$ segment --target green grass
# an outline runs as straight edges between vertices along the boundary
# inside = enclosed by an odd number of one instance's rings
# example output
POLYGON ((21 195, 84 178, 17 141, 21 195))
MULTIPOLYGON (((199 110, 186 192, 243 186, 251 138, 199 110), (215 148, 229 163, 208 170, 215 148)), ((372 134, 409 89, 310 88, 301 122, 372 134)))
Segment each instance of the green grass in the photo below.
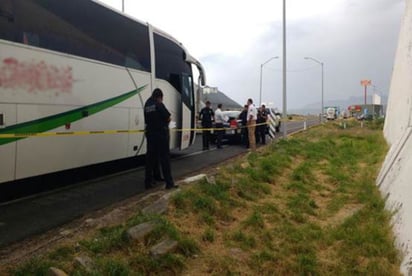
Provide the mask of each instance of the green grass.
POLYGON ((214 230, 210 228, 206 228, 202 236, 202 240, 205 241, 212 243, 214 242, 216 237, 215 237, 216 235, 214 230))
POLYGON ((158 274, 167 275, 177 275, 182 271, 185 266, 184 257, 180 255, 176 254, 167 254, 156 259, 149 257, 145 255, 138 254, 129 258, 130 267, 133 272, 132 274, 139 275, 160 275, 158 274))
POLYGON ((99 271, 96 271, 96 275, 100 274, 104 275, 117 276, 127 276, 131 274, 131 269, 129 265, 126 261, 113 258, 107 258, 99 260, 99 264, 101 268, 99 271))
POLYGON ((120 249, 128 243, 127 237, 125 232, 125 228, 121 226, 117 226, 115 227, 103 228, 99 230, 99 233, 93 238, 95 239, 81 241, 80 244, 90 251, 95 254, 106 253, 116 249, 120 249))
POLYGON ((190 238, 181 238, 179 241, 178 249, 180 253, 187 257, 190 257, 198 253, 199 253, 200 250, 198 245, 197 242, 190 238))
POLYGON ((196 268, 207 266, 211 275, 238 275, 242 273, 258 275, 399 275, 399 254, 394 246, 390 223, 390 215, 384 208, 384 202, 375 184, 375 180, 387 148, 381 132, 381 122, 368 123, 361 129, 358 122, 349 122, 344 130, 338 123, 329 122, 325 125, 316 127, 294 137, 267 146, 265 150, 249 154, 221 168, 215 176, 216 185, 203 180, 196 185, 185 187, 170 200, 174 211, 167 215, 155 216, 137 213, 121 225, 99 230, 95 235, 80 242, 80 253, 78 247, 65 246, 54 250, 46 256, 33 259, 14 268, 10 274, 17 275, 44 275, 51 265, 64 268, 72 275, 89 275, 83 271, 72 268, 71 261, 75 255, 86 251, 99 265, 92 275, 177 275, 188 269, 193 275, 197 274, 196 268), (127 239, 125 232, 129 227, 148 221, 154 223, 155 229, 141 245, 127 239), (166 237, 178 240, 178 251, 159 258, 151 257, 147 249, 166 237), (229 253, 234 249, 241 249, 241 262, 229 253), (194 255, 202 255, 198 260, 194 255))
POLYGON ((262 229, 265 227, 264 220, 262 214, 258 211, 254 211, 243 223, 245 227, 249 227, 257 229, 262 229))
POLYGON ((238 246, 243 249, 247 250, 255 248, 257 244, 256 237, 253 235, 248 234, 241 230, 237 230, 227 236, 226 239, 230 245, 238 246))
POLYGON ((71 247, 67 246, 63 246, 54 250, 48 254, 48 258, 51 260, 56 261, 65 261, 69 260, 73 257, 75 253, 75 249, 71 247))
POLYGON ((10 274, 17 276, 36 275, 47 275, 48 269, 56 264, 56 262, 51 261, 45 258, 36 257, 22 264, 16 268, 11 269, 10 274))

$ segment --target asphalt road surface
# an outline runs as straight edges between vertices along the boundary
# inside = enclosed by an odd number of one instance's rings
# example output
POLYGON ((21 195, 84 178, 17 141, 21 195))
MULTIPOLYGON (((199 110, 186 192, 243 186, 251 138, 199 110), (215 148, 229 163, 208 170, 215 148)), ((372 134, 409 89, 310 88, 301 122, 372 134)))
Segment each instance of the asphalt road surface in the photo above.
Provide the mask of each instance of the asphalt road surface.
MULTIPOLYGON (((0 247, 4 247, 9 244, 44 232, 53 228, 67 223, 92 211, 97 210, 135 195, 144 191, 144 167, 139 167, 133 170, 83 183, 16 201, 0 205, 0 247)), ((247 151, 244 147, 237 145, 226 145, 222 150, 212 149, 208 151, 201 151, 201 137, 198 136, 194 145, 184 151, 172 153, 172 170, 173 176, 177 180, 208 167, 222 162, 247 151)), ((288 133, 296 132, 304 128, 303 122, 289 122, 287 126, 288 133)), ((319 119, 307 122, 308 127, 319 123, 319 119)))

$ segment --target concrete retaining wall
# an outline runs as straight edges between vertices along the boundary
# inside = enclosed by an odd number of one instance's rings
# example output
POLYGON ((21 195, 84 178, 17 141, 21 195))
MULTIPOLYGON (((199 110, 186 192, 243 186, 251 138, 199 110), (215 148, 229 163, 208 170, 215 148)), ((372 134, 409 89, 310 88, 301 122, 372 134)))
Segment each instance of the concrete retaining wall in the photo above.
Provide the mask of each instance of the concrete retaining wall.
POLYGON ((386 207, 395 213, 393 220, 393 228, 396 235, 396 240, 397 246, 404 252, 404 257, 401 268, 401 272, 405 275, 412 275, 412 125, 411 121, 412 117, 412 0, 406 0, 406 9, 401 28, 391 84, 385 123, 384 130, 384 135, 391 147, 377 180, 377 184, 379 187, 383 196, 387 198, 386 207))

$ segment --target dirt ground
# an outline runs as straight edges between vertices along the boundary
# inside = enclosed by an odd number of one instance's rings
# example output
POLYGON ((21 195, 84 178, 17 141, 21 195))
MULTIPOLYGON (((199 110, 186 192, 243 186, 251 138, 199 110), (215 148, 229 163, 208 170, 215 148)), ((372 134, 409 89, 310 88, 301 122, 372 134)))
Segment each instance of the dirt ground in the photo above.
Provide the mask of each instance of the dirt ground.
POLYGON ((63 245, 74 244, 78 241, 88 237, 95 233, 97 229, 104 227, 116 225, 122 223, 139 209, 143 208, 160 197, 166 192, 159 187, 158 189, 140 194, 97 211, 88 214, 69 223, 48 231, 42 234, 34 236, 7 246, 0 249, 0 274, 2 274, 2 268, 23 262, 35 256, 46 253, 59 246, 63 245))

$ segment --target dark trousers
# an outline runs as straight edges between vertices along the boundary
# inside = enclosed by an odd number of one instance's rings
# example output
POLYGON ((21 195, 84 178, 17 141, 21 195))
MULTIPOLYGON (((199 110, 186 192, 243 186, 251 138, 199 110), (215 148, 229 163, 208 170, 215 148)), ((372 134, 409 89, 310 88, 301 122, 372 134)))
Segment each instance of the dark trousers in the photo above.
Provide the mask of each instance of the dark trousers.
POLYGON ((263 144, 267 143, 266 142, 266 125, 260 125, 259 128, 260 142, 263 144))
POLYGON ((174 182, 171 173, 170 157, 169 140, 169 134, 165 131, 166 132, 146 133, 147 145, 146 159, 145 176, 145 185, 150 186, 153 182, 153 173, 156 167, 160 163, 161 168, 164 179, 166 183, 166 187, 170 187, 174 186, 174 182))
MULTIPOLYGON (((266 144, 266 125, 258 125, 257 127, 256 125, 255 135, 256 139, 256 143, 266 144)), ((257 123, 259 124, 263 123, 261 122, 257 123)))
POLYGON ((215 126, 216 130, 217 128, 216 132, 217 142, 216 140, 217 148, 222 148, 222 142, 224 131, 223 127, 223 123, 216 123, 215 126), (220 130, 221 129, 223 130, 220 130))
POLYGON ((248 130, 246 125, 242 125, 241 134, 241 138, 242 144, 246 146, 247 147, 249 147, 248 130))
MULTIPOLYGON (((203 149, 209 149, 210 139, 210 130, 203 130, 202 133, 202 139, 203 145, 203 149)), ((212 128, 212 125, 206 125, 202 126, 204 129, 208 129, 212 128)))

